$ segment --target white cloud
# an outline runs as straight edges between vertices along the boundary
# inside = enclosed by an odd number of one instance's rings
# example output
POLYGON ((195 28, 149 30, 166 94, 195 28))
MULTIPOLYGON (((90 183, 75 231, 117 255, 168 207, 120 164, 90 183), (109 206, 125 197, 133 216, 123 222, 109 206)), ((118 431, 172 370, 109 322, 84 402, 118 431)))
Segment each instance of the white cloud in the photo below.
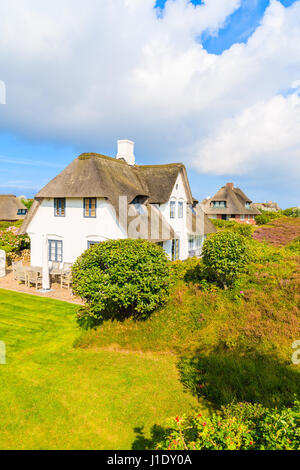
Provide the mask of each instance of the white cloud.
POLYGON ((279 169, 286 165, 287 158, 296 169, 299 126, 299 105, 297 95, 281 96, 281 92, 300 79, 300 1, 285 9, 278 1, 272 0, 260 25, 246 44, 236 44, 219 56, 207 53, 196 39, 206 30, 215 35, 229 17, 239 6, 240 0, 209 0, 196 7, 184 0, 169 0, 161 18, 153 8, 155 0, 71 0, 44 2, 37 0, 2 0, 0 6, 0 78, 6 82, 8 104, 0 109, 0 125, 2 129, 22 133, 29 137, 51 139, 86 146, 87 150, 102 151, 118 138, 130 138, 137 141, 141 153, 146 149, 159 160, 180 160, 193 165, 201 171, 209 172, 242 174, 246 168, 254 174, 265 165, 275 162, 279 169))
POLYGON ((218 174, 247 174, 263 166, 270 169, 284 167, 285 172, 289 171, 293 174, 299 174, 300 168, 300 98, 296 93, 285 97, 279 95, 265 102, 260 102, 248 108, 234 118, 224 121, 215 134, 208 139, 196 144, 192 152, 197 153, 202 156, 195 163, 200 171, 218 174))

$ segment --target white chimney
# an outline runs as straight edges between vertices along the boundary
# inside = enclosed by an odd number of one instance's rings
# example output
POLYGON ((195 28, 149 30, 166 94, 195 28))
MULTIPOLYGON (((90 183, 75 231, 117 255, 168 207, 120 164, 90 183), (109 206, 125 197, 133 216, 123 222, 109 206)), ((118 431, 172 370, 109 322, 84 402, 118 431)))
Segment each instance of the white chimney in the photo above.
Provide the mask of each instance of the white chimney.
POLYGON ((133 142, 129 140, 118 140, 118 153, 116 157, 118 159, 123 159, 130 165, 135 165, 134 146, 134 142, 133 142))

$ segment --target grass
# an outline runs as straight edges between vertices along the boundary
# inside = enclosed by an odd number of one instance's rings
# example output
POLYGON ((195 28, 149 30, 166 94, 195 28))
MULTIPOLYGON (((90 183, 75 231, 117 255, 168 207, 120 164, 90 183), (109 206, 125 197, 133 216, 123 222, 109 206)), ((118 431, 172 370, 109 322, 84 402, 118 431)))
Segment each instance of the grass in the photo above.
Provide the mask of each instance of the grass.
MULTIPOLYGON (((170 301, 167 305, 154 313, 148 320, 141 322, 127 320, 122 323, 106 322, 97 330, 84 333, 76 340, 76 346, 85 349, 108 347, 113 343, 122 348, 133 350, 171 352, 179 356, 178 365, 182 382, 197 396, 207 399, 212 406, 220 406, 238 400, 253 402, 257 401, 268 407, 292 404, 295 395, 300 396, 300 367, 291 363, 292 343, 300 338, 300 261, 299 244, 295 241, 285 247, 274 246, 252 240, 251 245, 254 260, 249 267, 249 272, 241 277, 235 288, 225 291, 213 285, 209 285, 203 288, 196 283, 188 284, 183 281, 177 283, 170 301), (190 362, 194 366, 194 371, 184 365, 190 362)), ((298 226, 300 219, 292 219, 287 225, 298 226)), ((284 225, 285 219, 279 222, 284 225)))
POLYGON ((5 341, 7 350, 7 365, 0 366, 0 414, 2 424, 0 428, 0 449, 130 449, 134 447, 143 447, 150 437, 150 429, 163 423, 167 417, 190 411, 197 405, 196 399, 185 393, 179 379, 175 357, 169 354, 147 353, 98 349, 91 350, 75 349, 73 344, 79 334, 75 321, 76 306, 58 301, 0 290, 0 340, 5 341))

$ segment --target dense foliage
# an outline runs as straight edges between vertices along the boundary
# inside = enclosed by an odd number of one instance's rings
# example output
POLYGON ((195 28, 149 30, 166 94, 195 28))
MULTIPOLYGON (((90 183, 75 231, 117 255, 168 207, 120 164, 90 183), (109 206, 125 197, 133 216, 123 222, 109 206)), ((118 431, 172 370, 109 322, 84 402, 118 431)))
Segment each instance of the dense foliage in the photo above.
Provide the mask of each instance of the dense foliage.
POLYGON ((214 413, 206 418, 200 414, 188 417, 177 417, 171 420, 165 430, 163 439, 157 445, 157 449, 180 450, 300 450, 300 402, 295 402, 293 408, 269 409, 257 404, 253 405, 246 403, 233 404, 223 408, 221 414, 214 413))
POLYGON ((6 253, 12 252, 16 253, 26 249, 29 249, 30 245, 30 238, 26 235, 18 235, 18 228, 14 226, 9 227, 0 231, 0 249, 6 251, 6 253))
POLYGON ((73 292, 85 301, 85 306, 79 313, 78 319, 81 326, 90 327, 99 324, 106 319, 118 319, 123 320, 128 317, 145 318, 168 299, 170 284, 170 261, 161 247, 144 240, 134 240, 129 239, 104 242, 93 246, 79 257, 72 270, 73 278, 73 292))
POLYGON ((249 248, 246 243, 244 237, 237 233, 233 232, 218 232, 206 240, 203 247, 203 263, 209 274, 210 279, 225 287, 233 285, 238 276, 245 271, 250 259, 249 252, 249 248))
POLYGON ((287 217, 291 217, 296 218, 300 217, 300 207, 294 207, 283 210, 278 211, 274 211, 260 210, 261 214, 256 216, 255 218, 257 225, 263 225, 268 224, 271 220, 280 218, 284 216, 287 217))

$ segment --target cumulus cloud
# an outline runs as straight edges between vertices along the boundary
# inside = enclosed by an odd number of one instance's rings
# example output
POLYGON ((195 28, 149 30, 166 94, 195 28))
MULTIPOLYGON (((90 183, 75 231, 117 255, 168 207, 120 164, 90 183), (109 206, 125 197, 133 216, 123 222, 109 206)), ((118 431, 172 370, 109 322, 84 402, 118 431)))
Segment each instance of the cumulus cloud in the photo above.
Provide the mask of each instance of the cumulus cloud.
POLYGON ((272 169, 283 165, 285 169, 297 174, 300 172, 300 97, 295 93, 286 97, 279 95, 267 101, 260 102, 246 109, 236 117, 224 121, 213 136, 199 143, 194 152, 200 154, 201 158, 196 160, 195 164, 202 172, 218 174, 247 174, 254 171, 263 165, 272 169))
POLYGON ((37 0, 2 0, 0 6, 0 78, 5 81, 7 89, 7 105, 0 108, 0 124, 2 129, 27 135, 32 138, 58 140, 86 146, 87 150, 101 151, 118 138, 131 138, 140 143, 139 150, 146 151, 159 161, 183 161, 203 172, 244 174, 245 170, 255 172, 264 164, 275 162, 279 169, 289 161, 296 167, 299 126, 299 99, 297 92, 300 76, 300 1, 285 9, 279 1, 271 0, 260 25, 245 44, 235 44, 221 55, 210 54, 202 47, 201 36, 204 32, 216 35, 240 4, 240 0, 207 0, 196 7, 186 0, 168 0, 164 11, 159 14, 154 8, 155 0, 71 0, 44 2, 37 0), (283 90, 289 89, 294 81, 292 94, 286 96, 283 90))

